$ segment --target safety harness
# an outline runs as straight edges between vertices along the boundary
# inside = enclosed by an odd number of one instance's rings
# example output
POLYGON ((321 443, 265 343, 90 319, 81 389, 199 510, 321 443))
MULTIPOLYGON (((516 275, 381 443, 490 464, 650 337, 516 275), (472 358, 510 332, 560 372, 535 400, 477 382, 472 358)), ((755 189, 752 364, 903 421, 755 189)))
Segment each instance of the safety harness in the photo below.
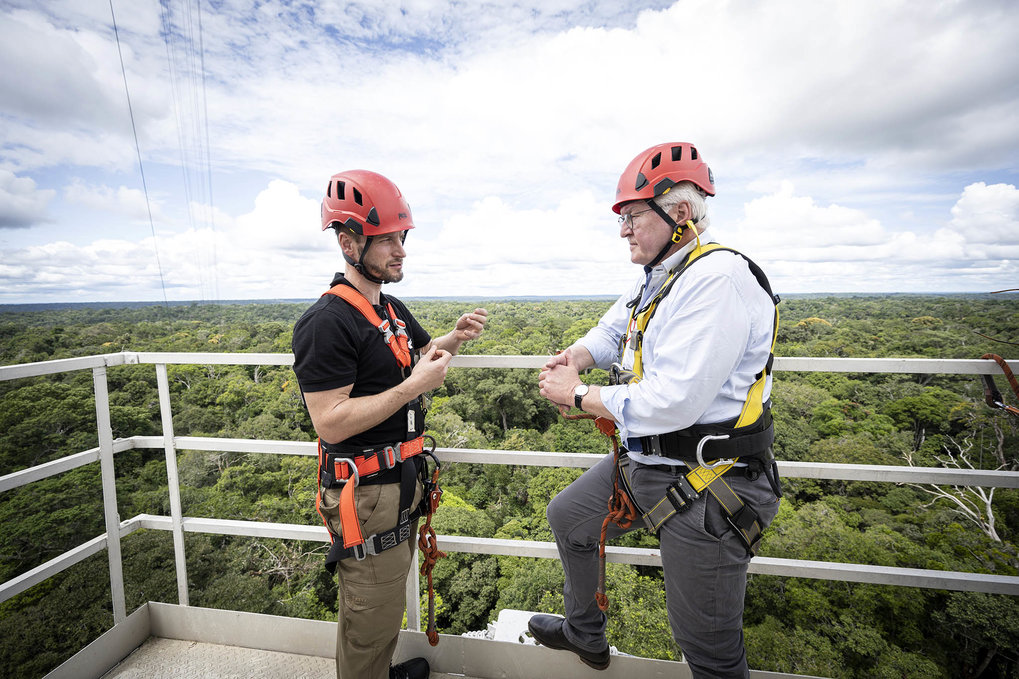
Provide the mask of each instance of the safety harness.
POLYGON ((638 306, 644 292, 629 304, 632 310, 626 333, 620 342, 620 362, 612 365, 609 384, 624 384, 638 382, 643 376, 642 345, 644 334, 658 307, 680 277, 695 261, 714 252, 727 251, 743 257, 755 277, 775 305, 771 348, 765 365, 755 377, 739 416, 727 422, 692 426, 682 430, 639 438, 644 453, 681 460, 691 470, 670 486, 665 495, 646 511, 637 504, 630 480, 632 461, 617 441, 615 423, 603 418, 594 418, 600 430, 611 438, 616 464, 608 514, 603 523, 599 546, 600 568, 596 599, 601 610, 608 610, 608 599, 605 593, 605 545, 608 522, 614 522, 625 530, 640 516, 649 530, 656 533, 669 518, 692 507, 707 489, 724 510, 725 519, 751 556, 756 554, 762 531, 758 514, 736 494, 723 476, 737 468, 754 481, 764 472, 776 496, 781 497, 777 468, 771 449, 775 434, 768 401, 763 401, 764 389, 773 364, 779 316, 777 306, 780 300, 772 291, 764 272, 751 260, 738 251, 713 243, 701 244, 698 238, 696 247, 675 270, 671 271, 659 290, 643 308, 638 306), (627 347, 633 351, 633 367, 630 371, 620 365, 627 347))
MULTIPOLYGON (((434 619, 434 594, 431 571, 436 561, 446 555, 438 549, 431 523, 431 516, 440 504, 442 491, 437 482, 441 466, 434 453, 436 441, 430 436, 420 434, 423 423, 419 398, 406 405, 409 440, 370 447, 328 443, 318 439, 319 481, 319 496, 323 489, 341 488, 338 510, 343 539, 330 532, 331 546, 324 565, 333 574, 340 559, 353 557, 359 561, 400 545, 410 538, 413 524, 423 515, 427 518, 420 530, 419 545, 424 555, 421 573, 428 578, 429 612, 428 639, 434 646, 439 642, 434 619), (398 482, 400 486, 399 518, 396 527, 365 537, 357 515, 355 489, 360 485, 398 482), (422 499, 412 508, 418 478, 423 486, 422 499), (427 457, 433 461, 434 469, 430 475, 427 457), (426 448, 425 439, 429 440, 430 446, 426 448)), ((380 318, 371 303, 355 288, 341 283, 324 293, 340 297, 360 312, 380 333, 393 354, 405 379, 414 362, 405 322, 398 318, 391 303, 386 303, 387 319, 380 318)), ((328 523, 320 508, 319 512, 328 529, 328 523)), ((316 506, 321 508, 321 497, 317 497, 316 506)))

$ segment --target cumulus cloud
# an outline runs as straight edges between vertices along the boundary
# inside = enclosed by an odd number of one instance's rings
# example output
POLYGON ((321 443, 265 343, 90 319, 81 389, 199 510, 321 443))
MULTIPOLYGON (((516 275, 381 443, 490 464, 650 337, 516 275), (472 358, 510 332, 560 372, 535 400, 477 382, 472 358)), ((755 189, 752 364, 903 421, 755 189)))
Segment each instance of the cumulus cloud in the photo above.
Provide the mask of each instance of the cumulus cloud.
POLYGON ((1012 247, 1019 245, 1019 192, 1014 185, 1001 183, 987 186, 983 181, 966 186, 962 195, 951 211, 952 217, 948 228, 963 235, 967 242, 1012 247))
POLYGON ((38 189, 35 181, 27 177, 19 177, 8 170, 0 169, 0 229, 9 228, 25 228, 47 220, 46 209, 49 202, 56 192, 50 189, 38 189))
MULTIPOLYGON (((193 42, 197 27, 179 4, 116 2, 121 43, 144 161, 209 173, 217 197, 183 195, 178 186, 150 183, 161 220, 157 241, 136 245, 135 256, 158 249, 173 286, 186 273, 198 281, 178 291, 193 295, 218 280, 225 297, 316 294, 340 260, 334 244, 317 227, 317 197, 327 177, 340 169, 371 168, 393 178, 407 195, 419 227, 411 239, 404 294, 603 294, 617 292, 633 274, 608 208, 619 172, 637 151, 667 139, 696 141, 714 167, 726 215, 712 229, 799 289, 967 289, 1013 273, 1007 261, 1017 232, 1012 178, 1019 145, 1015 80, 1019 54, 1012 46, 1019 15, 997 0, 929 5, 890 0, 877 12, 866 3, 795 0, 781 3, 717 2, 710 0, 518 0, 509 3, 327 2, 268 0, 253 10, 248 3, 202 4, 204 77, 193 42)), ((41 189, 69 186, 66 197, 113 215, 137 215, 140 195, 127 178, 137 162, 108 6, 68 1, 9 0, 0 19, 0 168, 58 178, 41 189), (23 87, 16 78, 29 63, 34 81, 23 87), (68 179, 107 173, 90 185, 68 179)))
POLYGON ((714 237, 747 253, 766 268, 776 286, 793 292, 840 291, 848 289, 869 292, 930 291, 976 291, 993 288, 995 277, 1019 277, 1019 195, 1014 186, 1002 184, 990 186, 979 183, 967 186, 949 214, 944 216, 945 227, 919 232, 890 228, 879 218, 862 211, 835 204, 821 205, 810 197, 799 195, 791 183, 785 183, 775 192, 747 202, 743 219, 731 227, 712 227, 714 237))

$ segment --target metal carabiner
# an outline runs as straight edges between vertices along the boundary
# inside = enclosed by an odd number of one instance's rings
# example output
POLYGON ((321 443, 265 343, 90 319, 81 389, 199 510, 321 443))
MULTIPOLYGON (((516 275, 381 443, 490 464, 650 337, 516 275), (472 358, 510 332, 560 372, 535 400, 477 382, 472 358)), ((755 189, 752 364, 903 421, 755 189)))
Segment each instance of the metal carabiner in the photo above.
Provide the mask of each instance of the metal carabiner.
POLYGON ((699 440, 696 450, 696 458, 699 465, 706 469, 712 469, 721 465, 734 463, 735 459, 719 459, 711 464, 706 463, 703 457, 703 447, 708 441, 715 440, 724 440, 729 438, 728 434, 722 435, 706 435, 699 440))
POLYGON ((422 453, 432 459, 437 469, 441 470, 441 464, 438 458, 435 454, 435 450, 437 445, 433 436, 427 434, 423 434, 421 439, 427 439, 430 441, 431 445, 430 449, 425 448, 423 443, 422 453))

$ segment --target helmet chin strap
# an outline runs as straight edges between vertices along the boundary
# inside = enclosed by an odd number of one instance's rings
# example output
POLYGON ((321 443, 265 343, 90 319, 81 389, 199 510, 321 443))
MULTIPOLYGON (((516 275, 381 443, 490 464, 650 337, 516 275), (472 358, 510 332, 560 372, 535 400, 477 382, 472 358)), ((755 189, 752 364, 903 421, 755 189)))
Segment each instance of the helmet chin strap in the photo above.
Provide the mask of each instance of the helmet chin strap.
POLYGON ((356 271, 370 282, 378 284, 383 284, 387 282, 370 274, 364 264, 365 256, 373 240, 373 236, 366 236, 365 243, 361 251, 360 256, 357 262, 345 252, 342 253, 345 261, 355 268, 356 271))
POLYGON ((656 256, 645 266, 645 270, 649 271, 663 260, 670 249, 682 239, 685 230, 689 228, 694 228, 693 225, 697 223, 698 219, 688 220, 682 224, 677 223, 673 218, 652 199, 647 201, 649 207, 671 228, 672 233, 670 238, 656 256))

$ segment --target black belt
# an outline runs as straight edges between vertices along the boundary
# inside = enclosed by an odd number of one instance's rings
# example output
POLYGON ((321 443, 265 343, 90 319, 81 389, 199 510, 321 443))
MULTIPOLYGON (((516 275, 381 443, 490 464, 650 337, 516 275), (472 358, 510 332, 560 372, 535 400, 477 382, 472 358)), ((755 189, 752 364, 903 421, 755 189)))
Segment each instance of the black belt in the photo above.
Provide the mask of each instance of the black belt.
POLYGON ((727 458, 760 456, 765 453, 775 440, 774 428, 769 409, 765 414, 763 427, 755 431, 743 433, 734 431, 726 422, 715 425, 699 425, 682 430, 655 435, 639 437, 643 454, 660 456, 680 460, 692 467, 697 465, 697 447, 706 436, 713 437, 706 441, 702 451, 704 460, 727 458))

